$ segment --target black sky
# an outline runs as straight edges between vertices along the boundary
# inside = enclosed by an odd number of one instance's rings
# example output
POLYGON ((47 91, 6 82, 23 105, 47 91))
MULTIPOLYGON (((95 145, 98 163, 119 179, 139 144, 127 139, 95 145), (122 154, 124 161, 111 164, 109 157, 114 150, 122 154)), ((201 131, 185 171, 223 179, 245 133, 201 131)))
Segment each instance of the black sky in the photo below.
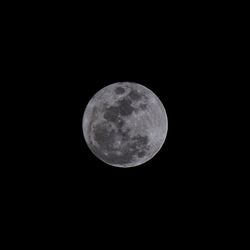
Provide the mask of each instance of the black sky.
MULTIPOLYGON (((54 13, 44 21, 34 23, 28 22, 31 28, 22 30, 19 37, 30 37, 29 41, 20 39, 20 47, 28 49, 20 51, 20 62, 28 73, 22 86, 30 94, 27 108, 32 111, 31 120, 27 130, 32 131, 32 137, 28 144, 31 149, 27 150, 29 164, 17 171, 27 178, 29 192, 44 195, 53 202, 54 198, 59 201, 66 200, 81 209, 85 204, 82 200, 92 201, 97 200, 103 205, 106 201, 118 206, 127 202, 126 210, 141 203, 145 205, 149 201, 148 207, 155 204, 164 210, 166 200, 173 204, 172 211, 190 202, 205 202, 204 197, 216 192, 214 188, 219 186, 222 173, 214 159, 218 152, 215 146, 214 131, 218 115, 213 108, 221 77, 216 74, 221 70, 220 63, 221 57, 217 49, 220 45, 220 33, 207 18, 201 19, 202 13, 195 18, 184 11, 179 14, 178 10, 173 13, 169 9, 167 13, 154 14, 152 19, 147 13, 143 18, 137 14, 124 16, 118 13, 97 19, 81 14, 61 14, 59 19, 54 13), (82 118, 85 107, 94 94, 106 85, 123 81, 135 82, 144 85, 153 91, 160 99, 165 107, 168 117, 168 132, 166 140, 162 148, 156 156, 148 162, 138 167, 127 169, 114 168, 97 159, 88 148, 84 140, 82 130, 82 118)), ((20 70, 20 77, 26 74, 20 70)))

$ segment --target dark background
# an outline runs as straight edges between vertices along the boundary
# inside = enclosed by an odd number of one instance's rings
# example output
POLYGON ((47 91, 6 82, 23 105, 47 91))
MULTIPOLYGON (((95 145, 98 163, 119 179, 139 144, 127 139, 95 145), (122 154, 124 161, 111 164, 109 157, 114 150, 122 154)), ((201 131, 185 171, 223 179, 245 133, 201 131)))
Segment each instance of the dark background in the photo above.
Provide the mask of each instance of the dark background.
POLYGON ((165 18, 160 16, 156 22, 130 18, 121 18, 119 24, 114 24, 114 17, 103 24, 99 21, 89 26, 86 20, 77 25, 77 20, 70 25, 61 23, 55 26, 53 22, 45 32, 46 35, 35 39, 38 43, 33 57, 42 57, 38 68, 41 91, 44 95, 40 108, 44 111, 42 121, 46 128, 42 134, 41 143, 43 150, 39 153, 42 164, 37 173, 38 178, 43 177, 48 183, 49 189, 65 195, 61 190, 67 191, 70 197, 86 196, 110 199, 112 202, 127 199, 130 206, 139 199, 147 200, 154 199, 161 203, 165 203, 166 197, 175 202, 193 201, 198 203, 206 193, 210 193, 218 179, 218 168, 213 165, 212 158, 214 151, 212 137, 214 121, 210 119, 213 114, 211 110, 211 96, 217 87, 214 79, 218 72, 217 64, 220 59, 215 53, 215 42, 209 34, 210 29, 205 22, 200 23, 195 20, 186 21, 172 16, 165 18), (84 109, 92 96, 104 86, 119 81, 128 81, 140 83, 151 89, 162 101, 168 114, 169 126, 167 138, 164 145, 158 154, 150 161, 139 167, 127 169, 120 169, 107 165, 96 158, 89 150, 84 140, 81 126, 84 109))
POLYGON ((82 221, 91 216, 110 223, 109 218, 118 218, 117 223, 126 223, 126 217, 134 218, 140 223, 159 221, 173 224, 173 232, 183 221, 186 230, 196 217, 198 227, 200 215, 206 221, 213 220, 214 213, 224 214, 219 205, 227 198, 224 183, 226 171, 218 157, 221 153, 218 135, 223 130, 217 119, 223 114, 224 108, 217 105, 224 85, 225 62, 229 56, 224 35, 226 31, 225 19, 220 20, 220 12, 206 13, 205 9, 191 12, 186 10, 185 6, 171 7, 147 11, 132 8, 128 13, 123 9, 110 13, 99 11, 89 14, 87 8, 62 10, 58 8, 49 8, 44 12, 34 11, 22 16, 22 22, 14 22, 14 27, 10 32, 15 34, 15 39, 10 41, 15 58, 14 62, 19 70, 15 71, 15 75, 23 81, 15 89, 15 93, 25 92, 25 107, 15 107, 21 111, 17 121, 25 121, 22 132, 24 138, 19 141, 20 147, 26 152, 17 157, 25 162, 22 167, 16 166, 12 170, 20 189, 15 189, 17 197, 21 197, 22 205, 26 201, 32 205, 29 212, 40 211, 41 220, 51 218, 60 224, 69 223, 73 220, 82 221), (97 159, 88 148, 84 140, 82 130, 82 121, 83 113, 88 102, 96 92, 107 85, 120 81, 137 82, 149 88, 159 97, 166 109, 168 117, 168 134, 162 149, 148 162, 135 168, 123 169, 110 166, 97 159), (64 222, 61 218, 63 214, 67 215, 64 222))
MULTIPOLYGON (((138 17, 136 12, 127 17, 117 13, 106 17, 92 18, 83 15, 63 14, 51 12, 46 18, 37 19, 33 24, 29 18, 26 24, 22 24, 19 36, 21 50, 20 63, 26 66, 22 74, 26 74, 27 79, 26 86, 34 105, 28 104, 34 118, 31 126, 34 133, 34 155, 38 155, 34 163, 42 165, 34 170, 38 178, 47 180, 50 187, 59 186, 64 189, 73 189, 77 192, 87 192, 92 189, 101 192, 108 187, 116 194, 120 191, 133 193, 137 190, 152 190, 156 196, 165 194, 166 190, 173 190, 168 194, 191 192, 198 192, 206 191, 209 178, 216 175, 210 161, 214 150, 211 146, 213 122, 210 118, 216 114, 211 111, 220 79, 217 72, 221 69, 219 64, 221 55, 216 52, 222 42, 219 38, 221 32, 200 16, 192 16, 162 13, 151 18, 146 15, 138 17), (128 81, 140 83, 152 90, 162 101, 167 111, 169 126, 167 138, 163 147, 153 159, 141 166, 129 169, 121 169, 108 166, 96 158, 89 150, 84 140, 81 125, 84 110, 88 102, 95 93, 105 86, 118 81, 128 81)), ((147 192, 143 192, 146 197, 147 192)))

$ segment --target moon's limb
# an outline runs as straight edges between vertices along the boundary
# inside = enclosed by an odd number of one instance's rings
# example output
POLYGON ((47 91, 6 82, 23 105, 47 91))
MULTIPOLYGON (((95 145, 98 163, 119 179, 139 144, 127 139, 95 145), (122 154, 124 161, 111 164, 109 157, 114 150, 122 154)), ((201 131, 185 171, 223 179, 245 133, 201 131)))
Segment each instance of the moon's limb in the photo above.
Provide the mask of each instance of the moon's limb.
POLYGON ((109 85, 97 92, 88 104, 85 110, 83 120, 83 129, 84 137, 91 151, 101 160, 110 165, 120 167, 132 167, 140 165, 151 159, 161 148, 166 138, 168 127, 168 121, 165 109, 158 97, 150 90, 142 85, 134 83, 124 82, 109 85), (99 137, 95 130, 99 125, 99 137))

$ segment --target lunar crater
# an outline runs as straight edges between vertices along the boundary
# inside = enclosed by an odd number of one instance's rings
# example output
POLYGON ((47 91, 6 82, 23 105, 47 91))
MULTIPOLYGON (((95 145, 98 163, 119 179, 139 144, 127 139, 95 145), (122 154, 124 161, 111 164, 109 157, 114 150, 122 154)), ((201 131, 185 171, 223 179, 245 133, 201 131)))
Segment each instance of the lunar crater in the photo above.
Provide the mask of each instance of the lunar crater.
POLYGON ((125 89, 124 88, 119 86, 120 87, 116 87, 115 89, 115 93, 119 95, 124 93, 125 91, 125 89))

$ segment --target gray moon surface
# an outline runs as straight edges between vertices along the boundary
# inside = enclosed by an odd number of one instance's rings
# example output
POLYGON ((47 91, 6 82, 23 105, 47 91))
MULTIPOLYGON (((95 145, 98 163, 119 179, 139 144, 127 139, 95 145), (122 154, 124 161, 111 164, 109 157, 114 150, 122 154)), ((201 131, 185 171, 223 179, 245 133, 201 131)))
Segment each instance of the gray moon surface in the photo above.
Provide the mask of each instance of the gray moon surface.
POLYGON ((118 82, 109 85, 103 88, 94 95, 88 103, 83 116, 82 125, 84 138, 89 148, 96 157, 102 161, 112 166, 126 168, 138 166, 152 159, 159 151, 163 145, 167 135, 168 127, 168 120, 166 111, 160 99, 149 89, 141 84, 128 82, 118 82))

